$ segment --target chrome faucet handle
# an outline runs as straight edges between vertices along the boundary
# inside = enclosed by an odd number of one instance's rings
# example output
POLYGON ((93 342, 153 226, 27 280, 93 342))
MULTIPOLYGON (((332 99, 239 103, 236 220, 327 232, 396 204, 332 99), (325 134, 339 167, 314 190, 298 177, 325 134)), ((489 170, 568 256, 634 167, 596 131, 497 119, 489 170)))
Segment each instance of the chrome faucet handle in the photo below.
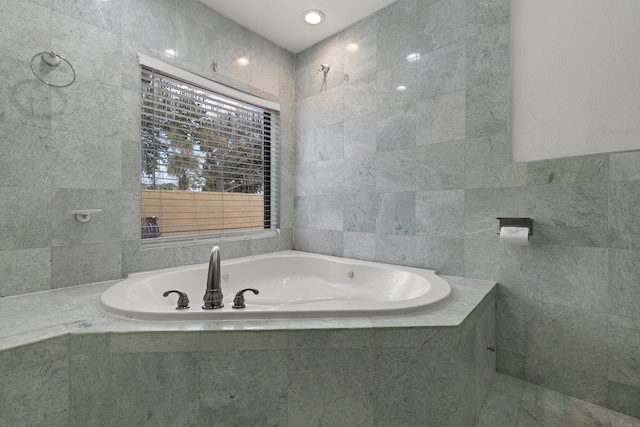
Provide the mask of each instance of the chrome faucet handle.
POLYGON ((232 307, 232 308, 237 309, 245 308, 246 307, 245 302, 244 292, 248 291, 252 291, 256 296, 260 292, 256 289, 251 288, 247 288, 237 292, 237 293, 234 299, 234 303, 232 307))
POLYGON ((178 300, 176 309, 181 310, 190 308, 189 304, 189 300, 187 294, 181 291, 177 290, 170 290, 163 293, 164 298, 165 297, 169 297, 167 296, 172 293, 177 293, 178 295, 178 300))

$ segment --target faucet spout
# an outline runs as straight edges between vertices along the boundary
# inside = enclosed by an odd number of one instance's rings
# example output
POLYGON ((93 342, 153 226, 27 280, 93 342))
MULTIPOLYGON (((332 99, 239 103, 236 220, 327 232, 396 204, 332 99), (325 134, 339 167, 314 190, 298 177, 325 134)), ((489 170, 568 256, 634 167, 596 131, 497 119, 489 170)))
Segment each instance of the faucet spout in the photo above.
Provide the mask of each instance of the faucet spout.
POLYGON ((203 298, 204 304, 202 308, 208 310, 222 308, 224 305, 222 301, 223 297, 221 288, 220 259, 220 249, 218 246, 214 246, 211 251, 209 263, 208 274, 205 294, 203 298))

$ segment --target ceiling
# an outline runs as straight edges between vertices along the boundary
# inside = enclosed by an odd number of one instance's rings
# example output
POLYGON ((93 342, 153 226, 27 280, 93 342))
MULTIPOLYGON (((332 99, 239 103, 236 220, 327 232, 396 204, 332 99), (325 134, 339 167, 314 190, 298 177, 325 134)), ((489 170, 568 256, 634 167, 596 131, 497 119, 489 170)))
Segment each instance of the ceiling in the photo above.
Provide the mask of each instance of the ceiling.
POLYGON ((219 13, 267 39, 279 46, 293 53, 297 53, 338 32, 396 1, 397 0, 199 0, 219 13), (314 26, 306 23, 303 19, 303 13, 311 8, 322 11, 326 18, 321 24, 314 26))

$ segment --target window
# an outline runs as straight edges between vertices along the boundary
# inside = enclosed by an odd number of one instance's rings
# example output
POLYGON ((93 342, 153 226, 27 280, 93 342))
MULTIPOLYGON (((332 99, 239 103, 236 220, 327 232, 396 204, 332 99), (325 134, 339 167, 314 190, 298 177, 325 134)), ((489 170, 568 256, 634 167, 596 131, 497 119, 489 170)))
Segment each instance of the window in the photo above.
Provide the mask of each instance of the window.
POLYGON ((141 178, 142 221, 141 234, 143 243, 199 239, 203 237, 239 237, 273 235, 277 234, 278 218, 278 176, 279 108, 278 104, 243 93, 147 57, 140 55, 141 73, 141 178))

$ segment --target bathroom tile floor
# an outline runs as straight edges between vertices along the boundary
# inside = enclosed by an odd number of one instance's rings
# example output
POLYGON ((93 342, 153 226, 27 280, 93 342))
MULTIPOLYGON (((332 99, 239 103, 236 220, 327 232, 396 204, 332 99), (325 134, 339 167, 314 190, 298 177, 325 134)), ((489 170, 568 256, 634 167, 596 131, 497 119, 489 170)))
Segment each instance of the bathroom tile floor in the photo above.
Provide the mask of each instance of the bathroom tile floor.
POLYGON ((484 403, 478 420, 474 427, 580 427, 593 426, 616 427, 640 427, 640 420, 552 390, 504 374, 496 373, 492 384, 484 403))

